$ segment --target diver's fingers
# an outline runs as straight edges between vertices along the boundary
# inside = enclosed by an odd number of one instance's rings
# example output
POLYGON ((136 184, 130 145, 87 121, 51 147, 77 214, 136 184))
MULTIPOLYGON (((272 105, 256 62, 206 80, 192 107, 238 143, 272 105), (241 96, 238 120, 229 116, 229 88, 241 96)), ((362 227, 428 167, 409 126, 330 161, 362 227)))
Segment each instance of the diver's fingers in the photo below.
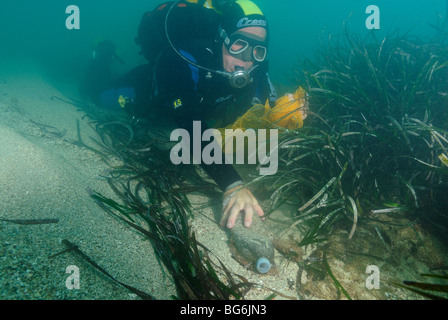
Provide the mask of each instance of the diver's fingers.
POLYGON ((239 213, 244 208, 242 204, 237 203, 237 204, 232 207, 230 211, 230 214, 227 221, 227 228, 231 229, 234 226, 239 213))
POLYGON ((247 229, 248 228, 251 226, 253 217, 253 211, 254 211, 251 205, 245 205, 244 208, 244 225, 247 229))
POLYGON ((220 223, 221 226, 224 227, 226 225, 230 211, 232 208, 235 202, 235 200, 233 199, 231 199, 226 203, 224 205, 222 217, 220 223))
POLYGON ((230 210, 230 207, 227 207, 227 209, 223 211, 223 212, 220 223, 221 227, 224 227, 226 224, 226 222, 229 210, 230 210))
POLYGON ((254 206, 253 204, 253 208, 260 218, 264 219, 264 212, 262 208, 259 204, 255 204, 254 206))

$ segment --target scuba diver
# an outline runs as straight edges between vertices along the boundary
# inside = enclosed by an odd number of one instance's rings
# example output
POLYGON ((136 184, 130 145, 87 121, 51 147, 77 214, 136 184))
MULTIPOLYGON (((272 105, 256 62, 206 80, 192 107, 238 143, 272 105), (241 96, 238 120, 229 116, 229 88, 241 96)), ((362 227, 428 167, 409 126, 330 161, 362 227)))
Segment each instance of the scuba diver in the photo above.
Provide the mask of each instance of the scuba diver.
MULTIPOLYGON (((136 41, 141 46, 141 54, 148 60, 148 64, 142 65, 131 71, 114 84, 114 88, 132 88, 133 92, 123 99, 123 94, 114 98, 123 102, 118 105, 135 117, 148 118, 155 114, 159 118, 167 118, 174 119, 177 127, 185 129, 193 136, 193 121, 200 121, 202 133, 210 127, 216 128, 230 124, 247 111, 253 104, 268 101, 274 103, 277 97, 268 75, 268 50, 269 32, 266 17, 256 4, 248 0, 231 1, 225 0, 186 0, 168 2, 157 6, 155 10, 144 14, 140 24, 136 41)), ((244 226, 250 228, 254 214, 263 217, 263 210, 250 190, 244 186, 244 182, 233 166, 222 161, 223 164, 200 164, 206 173, 213 179, 224 193, 221 223, 222 227, 233 228, 240 212, 244 212, 244 226)))
POLYGON ((83 99, 88 99, 97 104, 101 104, 101 100, 100 98, 101 92, 110 87, 112 79, 111 72, 111 64, 116 61, 124 65, 124 61, 115 53, 116 48, 115 44, 109 40, 103 40, 97 43, 92 53, 92 55, 88 63, 84 77, 79 86, 79 93, 83 99))

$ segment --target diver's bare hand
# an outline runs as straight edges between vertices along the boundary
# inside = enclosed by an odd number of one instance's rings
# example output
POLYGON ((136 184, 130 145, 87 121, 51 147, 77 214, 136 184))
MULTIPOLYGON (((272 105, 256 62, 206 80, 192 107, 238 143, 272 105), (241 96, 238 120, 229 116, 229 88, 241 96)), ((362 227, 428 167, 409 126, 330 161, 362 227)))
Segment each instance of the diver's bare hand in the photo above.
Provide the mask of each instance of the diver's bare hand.
POLYGON ((230 229, 234 226, 239 213, 244 210, 244 227, 250 227, 252 223, 252 219, 254 211, 261 217, 265 216, 263 210, 256 199, 252 194, 249 189, 240 186, 228 190, 224 193, 223 212, 221 222, 221 226, 226 226, 230 229))

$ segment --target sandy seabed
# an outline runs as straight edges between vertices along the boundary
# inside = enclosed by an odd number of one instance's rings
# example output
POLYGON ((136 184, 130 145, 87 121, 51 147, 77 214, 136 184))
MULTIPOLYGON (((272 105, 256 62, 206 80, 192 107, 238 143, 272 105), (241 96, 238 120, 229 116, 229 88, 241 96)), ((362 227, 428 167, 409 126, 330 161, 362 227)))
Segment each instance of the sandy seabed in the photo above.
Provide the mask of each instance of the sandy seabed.
MULTIPOLYGON (((76 121, 80 122, 81 131, 86 140, 95 133, 83 118, 84 113, 74 106, 52 98, 57 97, 68 100, 76 95, 76 85, 63 87, 53 85, 39 66, 29 61, 2 61, 0 75, 0 219, 31 219, 56 218, 60 221, 54 224, 34 225, 20 225, 0 221, 0 299, 10 300, 25 299, 64 299, 107 300, 112 299, 129 300, 139 299, 136 295, 112 281, 75 254, 69 252, 51 258, 50 256, 67 249, 61 242, 64 238, 78 245, 80 249, 118 280, 152 295, 159 299, 167 299, 176 294, 175 286, 168 275, 156 260, 151 244, 131 228, 110 217, 92 201, 86 191, 87 187, 113 198, 113 194, 108 185, 99 175, 109 168, 101 159, 90 150, 68 142, 77 139, 76 121), (68 266, 78 266, 80 273, 80 288, 69 290, 66 286, 66 281, 70 274, 66 272, 68 266), (51 126, 65 132, 64 139, 47 133, 40 124, 51 126)), ((190 200, 197 208, 192 226, 200 242, 206 244, 213 257, 219 257, 229 270, 244 277, 251 282, 260 284, 260 288, 253 288, 245 298, 252 299, 264 299, 275 291, 279 293, 275 299, 299 298, 296 288, 298 264, 288 260, 276 251, 276 272, 265 275, 260 275, 246 269, 233 259, 228 244, 228 235, 213 222, 214 210, 204 205, 209 199, 195 194, 190 200)), ((401 289, 385 286, 380 290, 366 290, 366 266, 375 263, 364 257, 358 260, 346 259, 342 256, 330 258, 332 270, 344 287, 357 299, 407 299, 418 298, 401 289)), ((341 297, 330 279, 315 281, 305 272, 301 276, 303 297, 310 299, 337 299, 341 297)), ((401 264, 382 266, 391 275, 412 276, 412 271, 426 271, 425 267, 417 270, 415 259, 409 255, 408 267, 401 264)), ((434 244, 424 251, 435 260, 432 265, 446 264, 446 257, 434 244)), ((271 232, 270 237, 275 238, 282 229, 273 222, 268 220, 267 227, 271 232)), ((362 232, 354 237, 363 237, 362 232)), ((303 258, 308 253, 302 251, 303 258)))
POLYGON ((70 139, 77 140, 76 120, 80 121, 81 132, 87 136, 93 133, 82 114, 75 106, 50 98, 54 96, 69 100, 63 93, 51 85, 38 65, 28 61, 12 61, 0 67, 0 218, 11 219, 29 219, 56 218, 60 220, 57 224, 35 225, 18 225, 0 221, 0 299, 137 299, 136 295, 118 285, 92 267, 81 258, 70 252, 53 258, 49 256, 67 249, 61 242, 64 238, 75 244, 102 267, 120 281, 163 299, 168 299, 176 291, 169 278, 163 273, 154 257, 151 245, 138 234, 110 217, 91 200, 86 191, 87 187, 112 197, 109 186, 98 176, 108 168, 91 150, 66 142, 70 139), (66 268, 72 265, 78 266, 80 275, 80 289, 67 290, 66 280, 72 273, 66 273, 66 268), (48 125, 66 131, 65 140, 47 134, 38 124, 48 125))

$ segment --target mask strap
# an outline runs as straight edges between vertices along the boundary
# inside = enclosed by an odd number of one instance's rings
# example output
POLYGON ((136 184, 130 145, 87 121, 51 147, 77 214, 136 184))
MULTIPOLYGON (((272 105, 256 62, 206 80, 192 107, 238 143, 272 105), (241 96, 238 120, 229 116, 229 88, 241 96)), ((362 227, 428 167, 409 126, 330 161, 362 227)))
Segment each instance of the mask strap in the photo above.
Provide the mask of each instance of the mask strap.
POLYGON ((230 39, 227 34, 225 30, 220 26, 219 27, 219 35, 223 41, 226 46, 229 45, 230 41, 230 39))

